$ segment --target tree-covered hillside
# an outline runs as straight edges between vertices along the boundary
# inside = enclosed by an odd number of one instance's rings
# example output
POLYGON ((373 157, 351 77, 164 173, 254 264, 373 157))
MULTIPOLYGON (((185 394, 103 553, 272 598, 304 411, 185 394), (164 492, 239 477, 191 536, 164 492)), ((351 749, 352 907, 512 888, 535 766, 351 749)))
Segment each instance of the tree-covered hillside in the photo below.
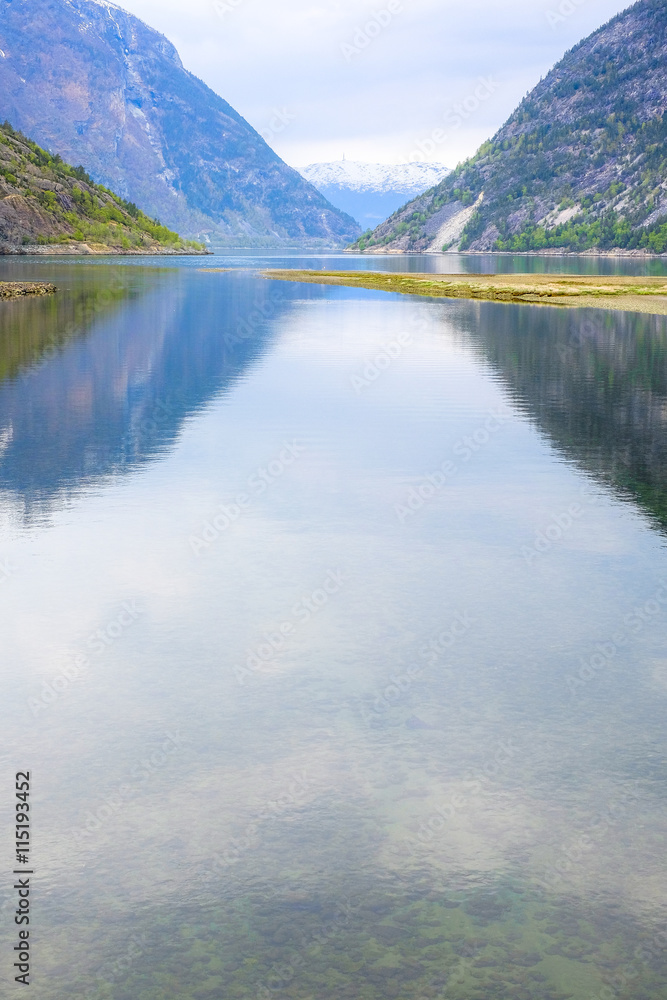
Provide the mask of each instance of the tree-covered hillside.
POLYGON ((83 167, 71 167, 57 155, 53 156, 5 122, 0 128, 0 253, 31 245, 54 245, 54 249, 68 245, 87 244, 92 250, 122 252, 204 252, 200 244, 182 240, 179 235, 144 214, 132 203, 125 201, 103 186, 94 184, 83 167))

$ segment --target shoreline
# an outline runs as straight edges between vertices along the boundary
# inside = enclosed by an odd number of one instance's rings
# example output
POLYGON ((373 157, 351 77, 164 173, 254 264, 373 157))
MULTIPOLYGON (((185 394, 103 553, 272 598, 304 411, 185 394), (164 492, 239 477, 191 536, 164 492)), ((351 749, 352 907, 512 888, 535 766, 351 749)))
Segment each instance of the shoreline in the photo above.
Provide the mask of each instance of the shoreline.
POLYGON ((170 256, 203 256, 214 255, 212 250, 177 249, 168 247, 160 247, 148 249, 136 249, 114 248, 97 244, 80 243, 82 244, 38 244, 22 246, 14 246, 10 245, 0 246, 0 257, 5 256, 170 256))
POLYGON ((570 257, 577 258, 586 257, 595 259, 602 258, 616 259, 620 258, 650 260, 667 260, 667 253, 659 254, 654 254, 641 250, 625 250, 621 249, 604 251, 593 249, 581 251, 570 251, 554 249, 523 251, 459 250, 438 251, 432 250, 423 250, 377 249, 363 250, 346 247, 343 252, 373 256, 394 256, 398 255, 421 256, 428 254, 430 256, 480 256, 503 257, 544 257, 565 258, 570 257))
POLYGON ((667 316, 667 277, 657 277, 525 274, 479 275, 414 274, 378 272, 282 270, 264 270, 259 273, 266 279, 342 286, 435 298, 462 299, 510 304, 541 305, 571 308, 600 308, 614 311, 637 312, 667 316))

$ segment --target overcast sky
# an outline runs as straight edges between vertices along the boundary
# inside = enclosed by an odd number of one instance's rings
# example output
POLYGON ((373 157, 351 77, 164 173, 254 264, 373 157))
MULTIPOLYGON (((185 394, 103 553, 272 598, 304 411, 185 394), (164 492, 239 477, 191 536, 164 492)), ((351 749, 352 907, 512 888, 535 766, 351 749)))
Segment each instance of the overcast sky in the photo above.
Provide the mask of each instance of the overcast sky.
POLYGON ((417 159, 440 162, 452 167, 470 154, 502 124, 521 99, 571 46, 629 5, 621 0, 120 0, 120 5, 162 32, 175 44, 185 65, 235 107, 288 163, 296 167, 345 157, 373 162, 399 163, 417 159))

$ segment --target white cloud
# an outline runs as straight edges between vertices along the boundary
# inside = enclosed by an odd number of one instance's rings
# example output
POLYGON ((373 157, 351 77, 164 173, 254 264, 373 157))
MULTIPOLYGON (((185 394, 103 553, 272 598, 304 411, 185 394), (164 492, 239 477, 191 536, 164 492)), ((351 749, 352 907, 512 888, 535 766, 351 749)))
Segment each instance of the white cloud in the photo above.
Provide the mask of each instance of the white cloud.
POLYGON ((298 167, 317 160, 347 158, 385 162, 402 162, 442 124, 446 112, 475 93, 481 78, 491 77, 498 83, 492 94, 426 158, 452 165, 474 152, 480 142, 495 132, 520 100, 571 46, 628 5, 625 0, 473 0, 463 4, 452 0, 283 0, 125 0, 121 5, 167 35, 177 47, 185 65, 236 108, 257 130, 271 130, 271 144, 286 161, 298 167), (269 128, 277 110, 287 112, 288 122, 281 130, 269 128))

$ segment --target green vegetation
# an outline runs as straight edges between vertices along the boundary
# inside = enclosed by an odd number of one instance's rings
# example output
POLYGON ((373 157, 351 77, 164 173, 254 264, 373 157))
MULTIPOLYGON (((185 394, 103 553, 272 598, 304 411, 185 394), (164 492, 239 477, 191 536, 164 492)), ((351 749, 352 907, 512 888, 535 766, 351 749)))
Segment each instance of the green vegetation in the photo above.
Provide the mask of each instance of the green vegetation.
MULTIPOLYGON (((441 886, 439 877, 411 876, 386 880, 382 886, 363 884, 346 894, 337 886, 328 886, 325 900, 305 890, 295 902, 285 894, 241 895, 219 904, 184 905, 138 914, 132 929, 132 940, 151 941, 138 960, 126 960, 128 926, 108 930, 98 920, 80 931, 89 967, 75 966, 74 992, 83 992, 91 1000, 288 1000, 403 1000, 446 997, 452 1000, 585 1000, 613 995, 616 1000, 646 1000, 660 996, 667 964, 654 929, 622 913, 610 918, 604 907, 576 897, 574 893, 532 890, 489 876, 481 886, 441 886)), ((47 928, 59 951, 66 948, 68 925, 47 928)), ((60 1000, 56 986, 47 982, 44 1000, 60 1000)))
POLYGON ((50 224, 45 232, 35 228, 34 213, 26 213, 25 231, 21 233, 20 240, 24 245, 34 244, 45 245, 84 242, 92 245, 129 251, 149 252, 157 247, 183 252, 204 251, 204 245, 182 239, 178 234, 145 215, 135 204, 124 200, 105 187, 95 184, 82 166, 72 167, 59 156, 50 154, 5 122, 0 128, 0 201, 10 195, 20 195, 33 205, 47 212, 50 224))
MULTIPOLYGON (((651 226, 634 229, 627 219, 620 218, 611 211, 604 216, 589 222, 583 213, 571 221, 548 230, 543 226, 526 225, 520 233, 495 241, 494 250, 510 252, 538 251, 551 248, 564 249, 571 252, 580 252, 595 248, 603 250, 619 249, 630 250, 641 249, 656 254, 663 254, 667 249, 667 221, 660 220, 651 226)), ((469 241, 474 237, 474 229, 469 225, 467 234, 469 241)))
MULTIPOLYGON (((647 226, 646 221, 660 203, 663 182, 667 174, 667 114, 641 124, 636 107, 630 112, 620 100, 612 112, 601 117, 589 113, 568 124, 541 123, 532 131, 523 131, 482 147, 475 158, 457 169, 470 186, 462 194, 460 186, 453 189, 452 198, 461 202, 484 191, 485 204, 466 225, 460 244, 462 250, 471 248, 487 230, 496 229, 493 250, 514 252, 556 249, 578 252, 590 249, 640 249, 662 254, 667 244, 667 214, 647 226), (589 187, 591 163, 600 171, 614 163, 619 178, 600 191, 589 187), (563 223, 548 223, 548 215, 574 208, 577 214, 563 223), (574 156, 573 145, 583 147, 574 156)), ((530 103, 514 115, 536 114, 530 103)))

